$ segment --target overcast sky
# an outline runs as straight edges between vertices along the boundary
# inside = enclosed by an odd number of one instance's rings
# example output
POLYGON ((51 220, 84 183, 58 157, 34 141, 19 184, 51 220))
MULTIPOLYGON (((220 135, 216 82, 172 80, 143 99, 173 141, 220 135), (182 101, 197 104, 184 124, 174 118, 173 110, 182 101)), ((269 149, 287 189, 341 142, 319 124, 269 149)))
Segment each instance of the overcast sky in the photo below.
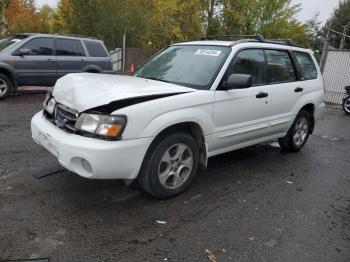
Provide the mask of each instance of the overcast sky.
POLYGON ((320 19, 324 24, 331 15, 334 9, 334 8, 338 6, 339 0, 292 0, 292 3, 297 4, 301 3, 302 5, 302 11, 298 14, 298 18, 303 21, 305 21, 311 19, 314 13, 319 12, 320 12, 320 19))
MULTIPOLYGON (((295 4, 301 3, 303 9, 298 16, 299 19, 303 21, 310 20, 308 19, 312 18, 313 14, 319 11, 320 13, 320 18, 323 23, 325 23, 330 16, 333 10, 338 4, 339 0, 293 0, 291 1, 295 4)), ((56 6, 58 1, 59 0, 35 0, 38 7, 40 7, 45 4, 48 4, 52 6, 56 6)))

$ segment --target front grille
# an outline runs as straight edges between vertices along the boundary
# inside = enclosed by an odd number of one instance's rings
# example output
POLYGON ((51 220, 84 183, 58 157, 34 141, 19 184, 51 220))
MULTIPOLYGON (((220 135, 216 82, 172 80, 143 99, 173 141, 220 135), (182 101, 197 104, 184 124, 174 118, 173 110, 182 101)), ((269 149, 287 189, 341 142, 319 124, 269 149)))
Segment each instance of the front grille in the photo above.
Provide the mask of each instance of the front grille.
POLYGON ((76 128, 74 127, 79 115, 78 112, 61 104, 57 104, 55 111, 54 122, 55 125, 59 128, 65 131, 70 133, 74 133, 76 132, 76 128))

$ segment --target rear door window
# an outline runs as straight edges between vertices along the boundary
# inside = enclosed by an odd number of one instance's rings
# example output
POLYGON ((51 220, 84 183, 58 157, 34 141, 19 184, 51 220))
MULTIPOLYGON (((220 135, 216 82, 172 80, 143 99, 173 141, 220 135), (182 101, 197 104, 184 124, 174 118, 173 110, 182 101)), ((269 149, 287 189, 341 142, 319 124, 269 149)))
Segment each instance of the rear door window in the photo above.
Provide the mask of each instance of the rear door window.
POLYGON ((56 55, 59 56, 85 56, 81 43, 79 40, 63 39, 56 39, 56 55))
POLYGON ((106 52, 101 43, 93 41, 84 41, 84 43, 87 49, 90 56, 93 57, 105 57, 107 56, 106 52))
POLYGON ((36 38, 32 40, 31 40, 19 48, 22 49, 28 49, 29 51, 28 55, 49 56, 53 55, 53 46, 54 44, 53 39, 49 38, 36 38))
POLYGON ((266 57, 267 61, 267 69, 269 81, 271 83, 279 83, 296 81, 296 76, 293 64, 288 52, 287 51, 277 50, 265 50, 266 57))
POLYGON ((303 52, 294 52, 295 57, 299 66, 301 72, 302 80, 307 80, 316 79, 317 77, 317 70, 313 60, 310 55, 310 54, 303 52))

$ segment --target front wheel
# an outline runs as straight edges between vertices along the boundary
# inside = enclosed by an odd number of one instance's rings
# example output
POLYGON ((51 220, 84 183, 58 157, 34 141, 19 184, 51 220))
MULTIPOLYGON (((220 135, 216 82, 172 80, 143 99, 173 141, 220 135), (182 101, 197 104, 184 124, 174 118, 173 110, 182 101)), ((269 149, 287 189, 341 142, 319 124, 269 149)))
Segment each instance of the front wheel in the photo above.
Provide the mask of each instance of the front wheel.
POLYGON ((139 181, 142 188, 150 194, 159 199, 167 199, 178 195, 187 189, 197 173, 199 160, 198 146, 194 138, 188 134, 184 133, 175 133, 161 138, 157 141, 155 143, 147 154, 141 169, 141 173, 139 175, 139 181))
POLYGON ((282 138, 281 137, 278 141, 283 151, 296 152, 300 150, 305 144, 306 143, 310 133, 311 127, 311 117, 308 111, 303 110, 301 111, 300 111, 288 132, 286 136, 282 138))
POLYGON ((0 73, 0 100, 3 99, 4 99, 9 95, 12 90, 13 86, 11 80, 5 75, 0 73))
POLYGON ((343 110, 344 110, 346 114, 350 114, 350 96, 349 96, 345 98, 343 102, 343 110))

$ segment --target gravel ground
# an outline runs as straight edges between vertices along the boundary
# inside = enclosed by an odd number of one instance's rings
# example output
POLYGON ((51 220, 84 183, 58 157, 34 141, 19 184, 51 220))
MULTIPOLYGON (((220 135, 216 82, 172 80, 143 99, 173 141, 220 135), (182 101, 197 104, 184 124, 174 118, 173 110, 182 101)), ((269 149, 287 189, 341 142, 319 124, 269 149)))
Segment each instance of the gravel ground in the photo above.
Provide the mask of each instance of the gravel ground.
POLYGON ((98 181, 84 179, 64 171, 39 179, 43 175, 59 170, 56 160, 31 140, 30 120, 34 113, 40 109, 44 95, 15 95, 0 103, 0 259, 16 259, 48 257, 53 261, 249 261, 306 261, 350 261, 350 118, 339 111, 327 111, 303 150, 295 154, 284 154, 273 144, 264 144, 236 151, 210 159, 208 169, 200 173, 191 188, 179 197, 166 201, 158 201, 135 189, 127 188, 122 181, 98 181))

